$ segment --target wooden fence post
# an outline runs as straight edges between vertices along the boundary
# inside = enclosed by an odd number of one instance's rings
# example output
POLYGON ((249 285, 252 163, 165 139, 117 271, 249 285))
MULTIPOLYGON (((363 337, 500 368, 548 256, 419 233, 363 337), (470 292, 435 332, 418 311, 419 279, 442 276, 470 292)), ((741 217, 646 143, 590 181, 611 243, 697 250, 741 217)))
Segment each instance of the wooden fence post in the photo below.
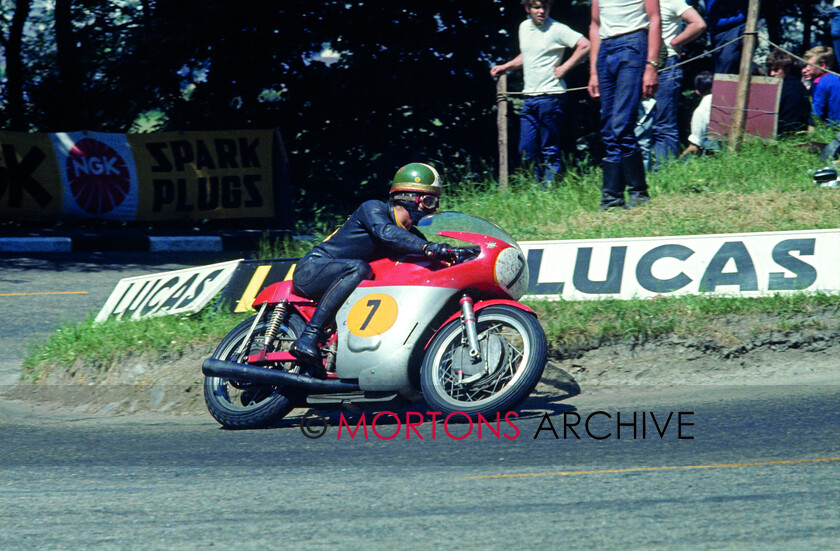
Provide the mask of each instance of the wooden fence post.
POLYGON ((739 73, 739 79, 729 139, 729 150, 738 151, 745 126, 746 118, 746 110, 748 106, 752 65, 752 59, 755 51, 756 41, 756 34, 759 6, 759 0, 750 0, 744 37, 742 47, 742 52, 739 73))
POLYGON ((498 179, 501 189, 506 190, 508 185, 508 125, 507 121, 508 113, 507 82, 507 75, 503 73, 498 77, 496 87, 497 121, 499 164, 499 172, 498 179))

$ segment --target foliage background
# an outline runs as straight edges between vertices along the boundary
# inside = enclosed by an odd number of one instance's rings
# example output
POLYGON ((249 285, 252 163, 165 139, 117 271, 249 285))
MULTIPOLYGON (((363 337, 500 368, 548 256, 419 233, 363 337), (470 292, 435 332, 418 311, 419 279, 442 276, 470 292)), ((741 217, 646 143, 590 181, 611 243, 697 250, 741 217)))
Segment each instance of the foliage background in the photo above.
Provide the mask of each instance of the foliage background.
MULTIPOLYGON (((0 44, 3 54, 0 123, 4 129, 49 132, 85 129, 108 132, 258 128, 280 127, 290 157, 293 180, 307 209, 379 196, 397 167, 406 162, 426 158, 442 168, 447 181, 492 181, 496 164, 495 85, 488 73, 491 66, 518 54, 516 28, 525 15, 518 0, 406 0, 396 3, 353 1, 248 0, 240 3, 218 0, 0 0, 0 44)), ((829 28, 830 4, 821 0, 763 0, 762 33, 799 53, 816 43, 830 44, 829 28)), ((581 91, 571 96, 568 153, 582 162, 598 158, 597 105, 581 91)), ((555 0, 551 15, 586 35, 589 19, 588 0, 555 0)), ((584 86, 589 72, 585 63, 568 77, 570 87, 584 86)), ((695 73, 710 67, 707 58, 688 66, 685 82, 690 83, 695 73)), ((518 135, 514 118, 510 124, 513 154, 518 135)), ((521 88, 521 77, 511 77, 510 90, 521 88)), ((695 43, 692 54, 701 53, 709 41, 695 43)))

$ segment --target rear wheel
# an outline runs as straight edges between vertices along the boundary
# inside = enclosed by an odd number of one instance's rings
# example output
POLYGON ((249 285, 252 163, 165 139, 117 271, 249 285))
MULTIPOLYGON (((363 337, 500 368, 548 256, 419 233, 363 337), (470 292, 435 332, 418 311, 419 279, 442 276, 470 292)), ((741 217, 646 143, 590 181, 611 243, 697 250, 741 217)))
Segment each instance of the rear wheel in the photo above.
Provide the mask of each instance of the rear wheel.
MULTIPOLYGON (((233 379, 206 376, 204 382, 204 394, 205 402, 210 413, 217 421, 227 428, 244 429, 264 427, 274 423, 289 413, 294 408, 293 393, 300 392, 294 389, 246 382, 233 379)), ((262 349, 268 324, 266 321, 258 323, 247 344, 243 347, 243 342, 248 335, 255 318, 251 317, 238 325, 223 339, 214 352, 212 358, 244 364, 249 354, 256 353, 262 349)), ((296 313, 291 313, 279 327, 276 337, 267 346, 268 351, 287 351, 294 341, 302 332, 306 322, 296 313)), ((264 320, 270 319, 270 314, 263 317, 264 320)))
POLYGON ((544 332, 535 316, 512 306, 500 305, 485 308, 475 313, 481 360, 473 361, 469 354, 469 344, 462 337, 462 324, 459 319, 453 320, 436 335, 428 348, 421 370, 422 392, 429 406, 444 413, 461 412, 474 416, 508 411, 523 401, 533 390, 542 375, 547 359, 547 344, 544 332))

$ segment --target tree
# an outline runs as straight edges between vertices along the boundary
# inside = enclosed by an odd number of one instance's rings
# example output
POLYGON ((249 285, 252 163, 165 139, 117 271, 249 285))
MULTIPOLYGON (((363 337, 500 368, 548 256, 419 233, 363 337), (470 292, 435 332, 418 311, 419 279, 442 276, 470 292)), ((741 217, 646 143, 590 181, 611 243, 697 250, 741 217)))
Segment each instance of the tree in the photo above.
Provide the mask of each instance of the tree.
MULTIPOLYGON (((7 71, 4 98, 8 128, 53 131, 84 129, 104 131, 211 130, 279 127, 289 150, 294 183, 315 203, 382 196, 399 164, 420 159, 434 162, 450 180, 492 178, 495 165, 495 87, 488 74, 490 66, 517 54, 516 28, 526 15, 516 0, 405 0, 397 4, 366 1, 251 0, 244 5, 221 0, 16 0, 13 11, 8 0, 0 8, 7 71)), ((827 38, 826 16, 816 0, 763 0, 763 11, 772 41, 796 49, 827 38), (812 18, 815 37, 798 35, 812 18)), ((570 139, 597 161, 598 155, 598 106, 583 91, 570 94, 570 139)), ((587 34, 590 0, 555 0, 552 12, 577 31, 587 34)), ((588 67, 580 67, 568 77, 570 88, 586 85, 588 67)), ((687 67, 687 74, 709 62, 707 58, 687 67)), ((519 90, 517 74, 508 89, 519 90)), ((511 124, 514 144, 518 124, 511 124)))
POLYGON ((24 84, 24 67, 22 55, 23 37, 23 31, 30 9, 30 0, 16 0, 13 14, 9 27, 8 37, 4 39, 3 44, 6 60, 6 90, 5 99, 8 112, 9 130, 26 130, 28 125, 25 118, 23 92, 24 84))

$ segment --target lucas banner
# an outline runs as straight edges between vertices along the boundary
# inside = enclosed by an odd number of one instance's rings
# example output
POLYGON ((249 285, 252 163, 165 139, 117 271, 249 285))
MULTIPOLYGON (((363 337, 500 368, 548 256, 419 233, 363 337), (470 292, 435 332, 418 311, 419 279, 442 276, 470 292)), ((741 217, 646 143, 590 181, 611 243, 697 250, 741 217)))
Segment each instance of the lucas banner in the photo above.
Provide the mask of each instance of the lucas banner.
POLYGON ((0 216, 8 219, 45 220, 91 218, 130 221, 163 221, 217 219, 270 219, 275 227, 293 227, 293 211, 289 201, 277 202, 276 196, 290 197, 288 164, 280 133, 273 129, 264 130, 138 134, 120 134, 83 131, 68 133, 40 134, 0 131, 0 216))
MULTIPOLYGON (((657 296, 704 295, 751 297, 808 292, 840 293, 840 229, 823 230, 640 238, 553 241, 524 241, 519 244, 526 256, 530 277, 526 299, 569 300, 651 298, 657 296)), ((137 318, 198 311, 221 291, 219 305, 232 312, 249 312, 256 296, 270 284, 291 279, 297 259, 270 259, 266 260, 241 260, 121 280, 95 321, 116 318, 137 318)))
POLYGON ((823 230, 617 239, 519 242, 527 259, 530 275, 528 298, 576 300, 589 299, 626 299, 695 294, 753 297, 802 292, 840 293, 840 229, 823 230))
POLYGON ((103 322, 111 318, 136 320, 156 316, 198 312, 224 288, 240 261, 235 260, 227 262, 187 269, 122 279, 118 284, 95 319, 96 322, 103 322))

